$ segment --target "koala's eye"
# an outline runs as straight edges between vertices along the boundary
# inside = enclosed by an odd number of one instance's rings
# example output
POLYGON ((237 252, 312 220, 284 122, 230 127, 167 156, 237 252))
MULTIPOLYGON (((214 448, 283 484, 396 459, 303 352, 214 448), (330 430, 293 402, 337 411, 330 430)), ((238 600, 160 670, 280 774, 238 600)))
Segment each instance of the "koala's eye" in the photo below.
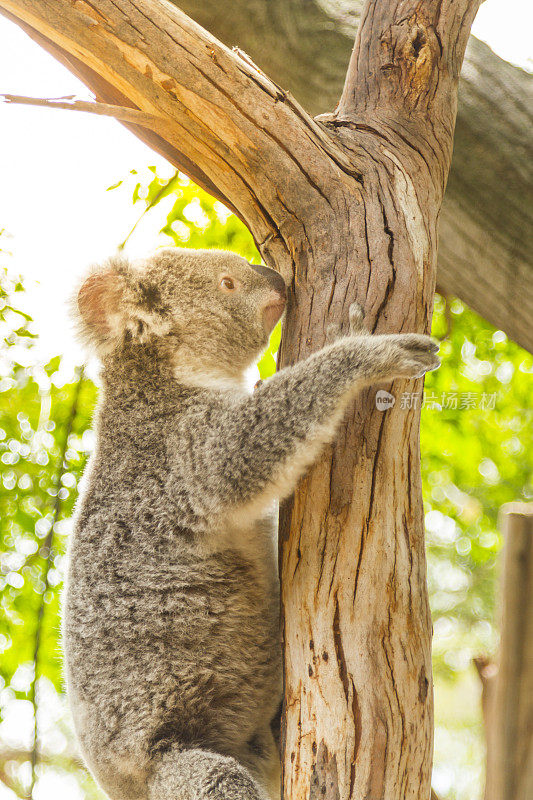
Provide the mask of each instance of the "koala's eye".
POLYGON ((229 293, 235 291, 236 287, 234 280, 228 276, 223 276, 219 283, 219 288, 224 292, 229 293))

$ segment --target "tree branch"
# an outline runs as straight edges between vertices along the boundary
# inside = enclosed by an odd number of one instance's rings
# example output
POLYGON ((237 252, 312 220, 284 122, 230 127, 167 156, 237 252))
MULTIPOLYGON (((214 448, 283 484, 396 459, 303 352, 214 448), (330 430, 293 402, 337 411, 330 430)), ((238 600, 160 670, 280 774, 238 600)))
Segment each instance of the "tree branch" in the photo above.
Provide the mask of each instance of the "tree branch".
POLYGON ((53 5, 43 0, 0 0, 0 6, 93 70, 128 100, 120 105, 132 107, 153 118, 152 131, 173 146, 178 166, 186 171, 187 163, 194 162, 250 227, 259 246, 269 244, 268 251, 290 275, 292 256, 285 231, 292 230, 301 207, 315 204, 319 193, 317 186, 328 172, 335 182, 343 171, 352 176, 357 173, 350 161, 294 99, 266 77, 249 59, 231 51, 173 6, 153 0, 121 0, 88 4, 57 0, 53 5), (283 187, 272 181, 272 165, 278 165, 286 179, 283 187), (306 178, 304 197, 296 185, 303 174, 306 178), (284 139, 291 142, 290 150, 284 145, 284 139))
MULTIPOLYGON (((97 100, 105 104, 135 109, 134 104, 120 91, 94 70, 70 53, 16 16, 0 6, 0 12, 7 18, 19 26, 33 40, 60 62, 83 82, 95 95, 97 100)), ((222 202, 234 213, 242 219, 239 212, 198 165, 189 159, 171 143, 151 129, 129 122, 122 123, 142 141, 184 172, 195 182, 214 197, 222 202)))
MULTIPOLYGON (((485 44, 471 37, 466 56, 466 70, 462 76, 453 165, 440 220, 441 237, 437 281, 440 292, 456 295, 523 346, 533 351, 533 327, 528 323, 533 313, 532 245, 533 217, 529 200, 533 188, 531 144, 526 132, 531 128, 531 92, 533 77, 498 58, 485 44)), ((340 91, 362 4, 361 0, 320 5, 314 0, 234 0, 179 0, 179 6, 230 46, 237 41, 277 81, 292 89, 299 101, 314 113, 333 107, 340 91)), ((91 88, 101 102, 125 107, 134 105, 120 90, 75 56, 6 9, 1 12, 22 27, 27 34, 58 59, 91 88)), ((127 122, 123 122, 137 137, 153 148, 243 219, 243 215, 203 169, 174 144, 151 129, 127 122)))
MULTIPOLYGON (((358 31, 337 113, 338 118, 348 120, 364 111, 384 113, 387 117, 399 115, 408 118, 414 113, 428 114, 436 105, 441 113, 440 103, 441 97, 448 95, 451 87, 456 87, 471 27, 481 0, 451 3, 440 0, 406 0, 400 3, 375 2, 366 6, 358 31)), ((455 108, 448 113, 450 124, 448 135, 452 134, 455 108)))
POLYGON ((54 98, 40 98, 9 94, 0 94, 0 102, 19 104, 56 109, 80 111, 113 118, 125 122, 131 122, 152 129, 157 123, 157 117, 135 109, 98 102, 78 100, 72 97, 54 98))
MULTIPOLYGON (((416 414, 403 415, 398 405, 387 415, 377 410, 373 391, 358 401, 337 442, 306 477, 292 500, 284 505, 280 516, 282 609, 285 638, 285 796, 307 797, 310 772, 314 795, 349 800, 362 797, 419 798, 430 796, 432 705, 429 610, 425 585, 423 510, 420 496, 418 422, 416 414)), ((416 92, 404 102, 395 94, 412 89, 385 73, 382 97, 377 77, 383 64, 381 50, 368 42, 373 56, 362 60, 357 74, 361 103, 346 120, 334 114, 319 117, 332 136, 363 169, 361 194, 346 192, 346 207, 332 231, 342 223, 344 248, 333 235, 328 242, 329 250, 311 254, 315 269, 306 271, 307 282, 295 288, 296 311, 287 318, 281 352, 281 367, 291 363, 322 344, 328 313, 340 320, 348 314, 346 305, 354 296, 365 304, 366 318, 379 331, 422 329, 430 324, 436 265, 436 225, 451 158, 451 143, 456 103, 456 81, 438 55, 424 68, 416 62, 410 73, 416 92), (431 86, 431 103, 417 87, 419 66, 422 71, 421 85, 431 86), (365 117, 370 106, 380 112, 365 117), (414 110, 407 120, 406 105, 414 110)), ((388 31, 389 62, 404 56, 399 44, 417 38, 397 22, 408 2, 367 2, 365 16, 368 40, 388 31)), ((462 23, 446 36, 458 41, 458 59, 473 17, 469 0, 454 3, 462 23)))
POLYGON ((340 102, 330 121, 337 125, 352 124, 357 128, 374 131, 385 138, 399 137, 418 152, 431 174, 445 166, 445 174, 436 174, 434 182, 443 196, 453 145, 453 136, 457 107, 456 89, 470 29, 481 0, 450 3, 443 0, 407 0, 400 3, 375 2, 366 6, 357 34, 340 102))

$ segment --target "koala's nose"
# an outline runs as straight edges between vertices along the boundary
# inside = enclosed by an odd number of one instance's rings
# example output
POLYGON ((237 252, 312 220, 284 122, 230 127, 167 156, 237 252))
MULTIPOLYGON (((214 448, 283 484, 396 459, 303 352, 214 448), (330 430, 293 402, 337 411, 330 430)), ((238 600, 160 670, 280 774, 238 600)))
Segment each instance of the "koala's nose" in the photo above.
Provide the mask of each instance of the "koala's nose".
POLYGON ((266 278, 269 282, 273 289, 279 293, 284 299, 286 296, 286 285, 281 275, 273 269, 260 265, 256 265, 250 264, 252 269, 266 278))

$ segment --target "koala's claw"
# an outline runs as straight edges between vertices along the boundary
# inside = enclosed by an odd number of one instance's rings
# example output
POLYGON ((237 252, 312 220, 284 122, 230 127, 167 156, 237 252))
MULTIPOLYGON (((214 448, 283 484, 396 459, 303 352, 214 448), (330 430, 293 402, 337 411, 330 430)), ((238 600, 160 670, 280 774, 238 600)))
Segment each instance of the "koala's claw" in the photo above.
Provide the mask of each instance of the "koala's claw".
POLYGON ((363 308, 358 303, 354 302, 349 306, 349 314, 350 332, 354 335, 361 335, 370 333, 364 328, 364 315, 363 308))

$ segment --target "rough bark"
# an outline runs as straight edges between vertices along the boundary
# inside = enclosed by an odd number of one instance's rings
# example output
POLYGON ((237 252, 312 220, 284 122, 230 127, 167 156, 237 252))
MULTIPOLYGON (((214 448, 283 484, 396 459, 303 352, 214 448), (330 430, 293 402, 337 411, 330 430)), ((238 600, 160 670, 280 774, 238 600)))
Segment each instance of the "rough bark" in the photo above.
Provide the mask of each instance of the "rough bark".
MULTIPOLYGON (((281 526, 287 537, 282 548, 282 593, 286 639, 286 713, 285 786, 288 797, 305 797, 307 775, 327 775, 321 786, 329 797, 364 798, 419 798, 429 796, 432 716, 428 610, 424 579, 423 523, 419 481, 417 421, 397 406, 385 414, 376 410, 372 395, 359 404, 343 429, 339 442, 304 482, 281 526)), ((364 14, 340 104, 335 114, 320 117, 334 136, 364 162, 361 205, 344 230, 355 264, 365 266, 354 275, 336 254, 333 275, 315 272, 312 292, 296 289, 299 313, 290 317, 281 363, 290 362, 315 346, 319 321, 327 311, 338 317, 337 307, 353 297, 352 280, 379 330, 420 328, 428 323, 436 262, 436 221, 450 160, 455 103, 454 85, 464 44, 451 45, 453 25, 439 4, 405 5, 397 18, 378 3, 364 14)))
POLYGON ((487 745, 487 768, 485 800, 526 800, 533 796, 533 505, 516 503, 503 506, 501 515, 504 540, 503 564, 501 588, 501 636, 498 669, 489 664, 478 666, 483 687, 482 699, 487 745))
MULTIPOLYGON (((384 0, 367 4, 338 109, 317 122, 244 56, 230 51, 172 6, 152 0, 53 0, 0 0, 0 6, 57 48, 79 70, 97 77, 100 98, 136 108, 153 119, 151 131, 180 167, 204 178, 248 224, 266 262, 280 269, 291 288, 280 363, 288 365, 323 345, 331 325, 346 327, 349 306, 356 298, 364 308, 368 327, 379 332, 428 330, 435 282, 437 221, 451 158, 458 75, 478 0, 384 0)), ((375 389, 367 391, 350 410, 337 441, 311 471, 281 515, 282 606, 285 637, 284 787, 291 800, 310 798, 411 800, 429 797, 432 745, 431 627, 426 590, 423 519, 419 466, 418 411, 396 405, 386 413, 375 409, 375 389)), ((387 387, 395 393, 421 391, 421 382, 399 382, 387 387)))

